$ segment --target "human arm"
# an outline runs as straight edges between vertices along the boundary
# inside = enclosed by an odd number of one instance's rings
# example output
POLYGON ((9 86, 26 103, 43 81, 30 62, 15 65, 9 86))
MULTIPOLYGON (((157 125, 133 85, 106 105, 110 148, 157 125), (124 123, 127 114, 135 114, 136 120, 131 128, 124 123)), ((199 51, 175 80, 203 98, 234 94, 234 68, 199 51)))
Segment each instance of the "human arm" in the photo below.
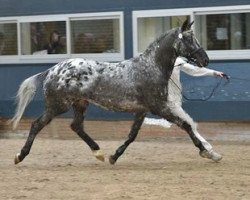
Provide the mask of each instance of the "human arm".
POLYGON ((180 66, 180 70, 192 76, 214 76, 223 77, 224 75, 224 73, 219 71, 213 70, 208 68, 202 67, 203 68, 198 67, 186 62, 186 63, 181 64, 180 66))

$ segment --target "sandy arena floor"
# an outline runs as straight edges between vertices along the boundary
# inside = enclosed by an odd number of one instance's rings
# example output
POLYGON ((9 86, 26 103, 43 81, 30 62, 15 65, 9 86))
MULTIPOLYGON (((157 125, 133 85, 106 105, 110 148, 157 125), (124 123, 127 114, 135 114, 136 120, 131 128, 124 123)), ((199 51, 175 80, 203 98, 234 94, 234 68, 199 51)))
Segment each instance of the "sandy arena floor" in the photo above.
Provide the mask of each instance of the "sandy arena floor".
MULTIPOLYGON (((152 140, 134 142, 127 150, 127 151, 113 167, 107 161, 103 163, 97 160, 93 157, 91 152, 83 142, 77 139, 72 139, 66 140, 42 138, 38 137, 34 144, 31 153, 23 162, 18 165, 13 165, 13 158, 23 145, 25 141, 24 139, 0 139, 0 200, 7 200, 13 199, 38 200, 133 200, 164 200, 168 199, 217 200, 245 200, 250 199, 250 141, 228 141, 212 142, 215 149, 219 152, 223 154, 224 158, 220 163, 215 163, 211 161, 200 157, 198 152, 190 141, 185 139, 181 140, 176 139, 168 141, 152 140)), ((115 141, 109 140, 97 141, 108 157, 122 142, 122 140, 115 141)))
MULTIPOLYGON (((56 119, 37 136, 30 154, 23 162, 18 165, 13 164, 14 155, 19 152, 24 143, 27 136, 27 127, 31 125, 28 120, 21 122, 26 126, 21 126, 22 129, 14 133, 9 131, 0 133, 0 200, 22 199, 29 200, 173 200, 185 199, 198 200, 250 200, 250 123, 199 123, 199 132, 225 157, 219 164, 200 157, 197 150, 194 146, 185 132, 174 126, 169 129, 163 128, 159 126, 143 125, 136 142, 131 145, 115 166, 111 166, 107 161, 103 163, 95 159, 86 144, 79 139, 69 128, 71 119, 56 119)), ((86 130, 92 137, 96 139, 107 157, 115 151, 117 147, 123 143, 132 121, 86 121, 86 130)))

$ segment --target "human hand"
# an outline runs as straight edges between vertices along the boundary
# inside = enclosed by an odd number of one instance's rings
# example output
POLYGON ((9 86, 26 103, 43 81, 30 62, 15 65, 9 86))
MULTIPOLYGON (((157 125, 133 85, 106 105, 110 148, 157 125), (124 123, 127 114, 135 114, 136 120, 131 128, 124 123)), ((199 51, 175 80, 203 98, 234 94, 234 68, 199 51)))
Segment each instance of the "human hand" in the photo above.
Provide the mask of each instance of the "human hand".
POLYGON ((214 71, 214 76, 222 77, 222 78, 226 75, 222 72, 218 71, 214 71))

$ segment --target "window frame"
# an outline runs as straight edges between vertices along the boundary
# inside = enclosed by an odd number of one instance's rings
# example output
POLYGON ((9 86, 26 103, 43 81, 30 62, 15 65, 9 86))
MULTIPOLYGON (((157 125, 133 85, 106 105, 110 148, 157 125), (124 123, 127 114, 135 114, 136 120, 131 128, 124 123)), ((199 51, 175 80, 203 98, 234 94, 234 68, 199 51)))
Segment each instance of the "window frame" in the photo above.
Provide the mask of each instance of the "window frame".
MULTIPOLYGON (((241 5, 237 6, 226 6, 208 7, 204 7, 177 9, 172 9, 150 10, 137 10, 133 11, 132 15, 133 25, 133 44, 134 42, 133 51, 133 55, 136 56, 143 52, 138 52, 138 29, 137 31, 138 23, 138 18, 145 17, 165 17, 174 16, 189 15, 191 20, 194 20, 197 15, 221 14, 244 13, 250 13, 250 5, 241 5)), ((206 50, 206 51, 208 55, 211 60, 245 60, 250 59, 250 49, 248 50, 243 49, 241 50, 206 50)), ((193 26, 194 33, 196 33, 195 30, 195 23, 193 26)))
POLYGON ((0 23, 17 23, 17 49, 18 55, 8 55, 0 56, 0 64, 12 64, 35 63, 57 63, 63 59, 72 58, 82 58, 91 59, 99 61, 119 61, 124 60, 124 17, 122 11, 118 11, 114 12, 109 12, 87 13, 66 14, 44 15, 38 15, 10 17, 0 17, 0 23), (107 19, 118 19, 119 21, 120 53, 87 53, 77 54, 71 53, 71 37, 70 22, 73 18, 75 20, 79 20, 84 19, 84 20, 107 19), (66 34, 67 54, 57 54, 35 55, 21 55, 21 23, 48 22, 53 22, 56 21, 65 21, 66 25, 66 34))

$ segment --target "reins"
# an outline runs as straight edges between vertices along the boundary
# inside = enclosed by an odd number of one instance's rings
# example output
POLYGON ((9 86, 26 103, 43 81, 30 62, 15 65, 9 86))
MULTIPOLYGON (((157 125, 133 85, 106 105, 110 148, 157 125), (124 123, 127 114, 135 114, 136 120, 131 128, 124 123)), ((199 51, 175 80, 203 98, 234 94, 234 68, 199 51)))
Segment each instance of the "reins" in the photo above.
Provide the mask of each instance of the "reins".
POLYGON ((228 76, 228 78, 238 80, 250 82, 250 79, 239 78, 237 77, 228 76))
POLYGON ((218 81, 216 85, 214 87, 211 92, 207 97, 203 98, 190 98, 185 95, 182 91, 182 89, 173 81, 174 80, 170 78, 170 79, 174 84, 180 91, 184 99, 188 101, 206 101, 210 99, 215 93, 218 88, 222 83, 223 78, 226 78, 227 82, 224 85, 224 86, 228 84, 230 82, 230 78, 232 78, 227 75, 225 73, 221 79, 220 77, 220 81, 218 81))

